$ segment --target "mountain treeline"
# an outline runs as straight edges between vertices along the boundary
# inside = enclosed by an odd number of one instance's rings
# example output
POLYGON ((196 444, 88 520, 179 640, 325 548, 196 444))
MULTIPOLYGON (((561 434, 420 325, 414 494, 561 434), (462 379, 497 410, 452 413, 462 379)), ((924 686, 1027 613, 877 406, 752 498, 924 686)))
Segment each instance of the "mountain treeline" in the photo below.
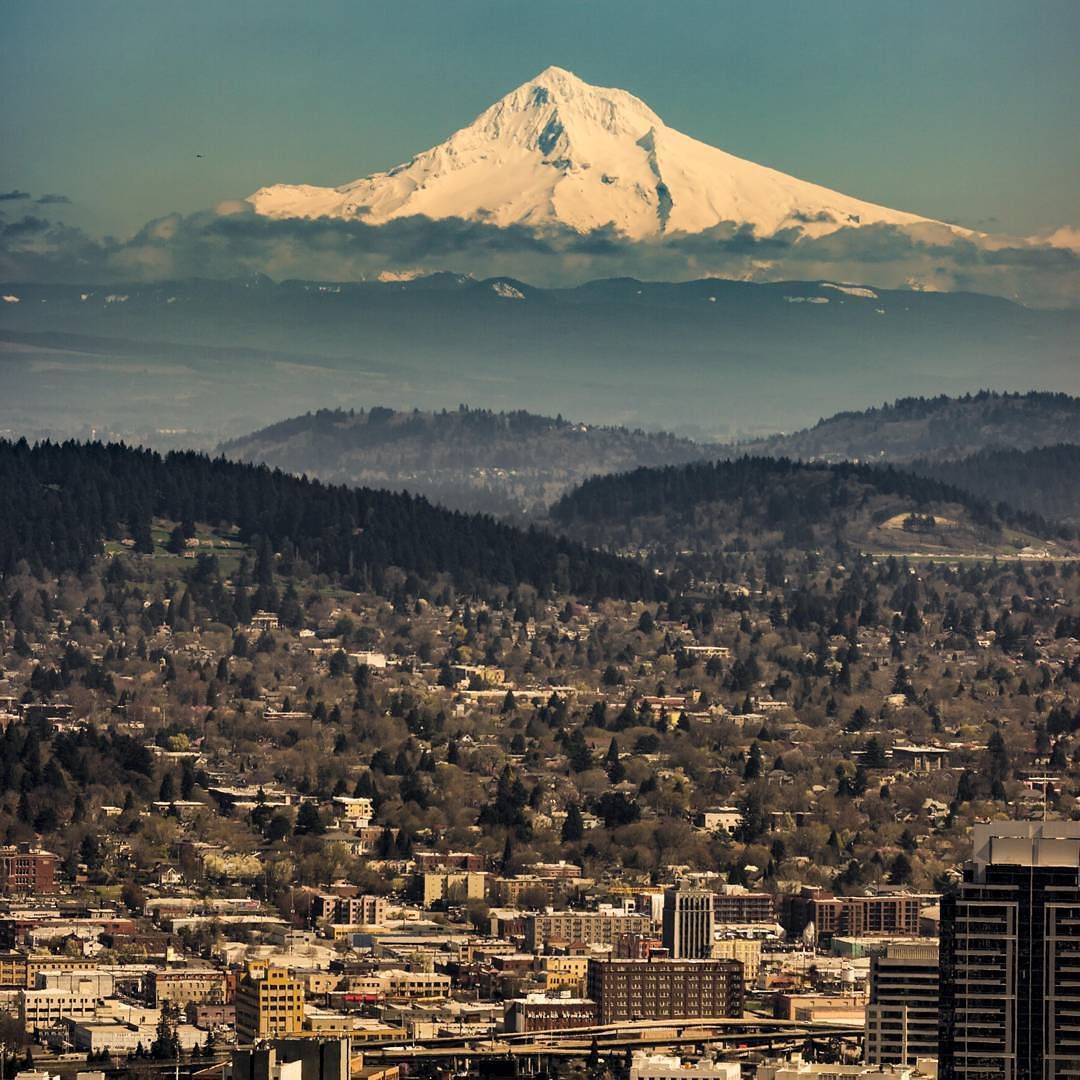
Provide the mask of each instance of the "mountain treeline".
POLYGON ((441 430, 450 429, 479 441, 493 441, 503 436, 526 437, 554 430, 565 430, 577 426, 560 416, 553 418, 518 410, 501 412, 462 405, 455 410, 428 412, 417 409, 402 412, 382 405, 365 410, 322 409, 275 423, 251 435, 231 440, 222 444, 222 450, 241 448, 252 439, 286 439, 299 434, 332 435, 339 450, 373 446, 429 435, 441 430))
POLYGON ((465 588, 481 582, 513 587, 520 583, 583 596, 651 597, 659 587, 639 566, 536 529, 521 530, 486 517, 442 510, 419 497, 367 489, 332 486, 257 466, 239 464, 193 452, 156 453, 119 444, 28 442, 0 441, 0 574, 13 572, 22 559, 34 570, 77 571, 86 568, 108 538, 131 538, 136 552, 153 552, 152 525, 154 518, 235 526, 245 544, 304 562, 314 570, 369 587, 389 566, 424 577, 446 572, 465 588))
POLYGON ((868 419, 880 422, 892 422, 925 418, 975 406, 982 408, 988 423, 1005 424, 1017 413, 1037 411, 1049 411, 1071 415, 1080 423, 1080 398, 1061 392, 1034 391, 1009 393, 984 389, 977 392, 962 395, 910 396, 864 410, 842 411, 818 422, 814 428, 820 428, 836 421, 851 419, 868 419))
POLYGON ((364 410, 322 409, 279 422, 255 433, 221 444, 220 451, 231 458, 307 474, 329 482, 409 490, 456 509, 514 515, 547 507, 560 494, 589 476, 649 465, 677 464, 706 457, 706 449, 695 442, 669 434, 611 426, 582 424, 520 410, 500 412, 463 405, 453 410, 397 410, 379 406, 364 410))
POLYGON ((807 429, 745 444, 741 449, 748 453, 832 461, 846 460, 903 462, 919 458, 933 459, 958 458, 993 449, 1028 449, 1065 443, 1080 443, 1080 397, 1054 392, 1005 393, 985 390, 960 396, 908 397, 865 410, 840 412, 807 429))
POLYGON ((991 502, 1000 502, 1051 520, 1075 525, 1080 523, 1080 445, 1060 444, 1025 451, 1004 449, 984 451, 954 460, 915 460, 908 467, 914 472, 966 490, 991 502))
POLYGON ((1006 523, 1047 537, 1058 531, 1037 515, 998 506, 942 481, 893 468, 845 463, 828 465, 797 462, 788 458, 746 457, 655 469, 643 468, 622 474, 591 478, 553 505, 550 516, 562 524, 600 522, 655 515, 688 516, 700 504, 722 502, 736 505, 742 517, 756 519, 763 527, 784 529, 795 543, 813 526, 823 524, 836 512, 857 509, 864 489, 872 494, 901 497, 920 508, 936 504, 955 504, 963 507, 977 526, 995 529, 1006 523))

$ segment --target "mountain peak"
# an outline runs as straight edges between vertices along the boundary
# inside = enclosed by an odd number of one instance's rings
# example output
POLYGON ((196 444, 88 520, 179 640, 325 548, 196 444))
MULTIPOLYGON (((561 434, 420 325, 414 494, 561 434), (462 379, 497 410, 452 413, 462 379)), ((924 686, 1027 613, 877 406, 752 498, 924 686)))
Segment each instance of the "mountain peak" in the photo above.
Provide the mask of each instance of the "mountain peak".
POLYGON ((635 140, 651 128, 664 123, 644 102, 621 89, 593 86, 567 70, 553 66, 508 93, 482 114, 467 128, 451 137, 451 142, 470 130, 498 141, 516 143, 551 157, 556 150, 565 151, 555 156, 565 160, 572 143, 588 157, 597 139, 611 136, 635 140))
POLYGON ((751 229, 761 237, 792 229, 812 236, 873 223, 911 225, 927 219, 865 202, 738 158, 671 129, 646 103, 623 89, 593 86, 565 68, 552 65, 505 95, 445 141, 393 169, 333 189, 283 184, 261 189, 249 198, 258 213, 274 217, 355 217, 376 225, 401 216, 454 217, 502 226, 521 225, 539 229, 568 228, 580 232, 609 228, 630 239, 640 240, 672 233, 697 233, 719 226, 751 229))
POLYGON ((550 65, 542 71, 526 85, 536 84, 550 86, 554 85, 579 84, 583 86, 588 85, 575 74, 564 68, 554 65, 550 65))

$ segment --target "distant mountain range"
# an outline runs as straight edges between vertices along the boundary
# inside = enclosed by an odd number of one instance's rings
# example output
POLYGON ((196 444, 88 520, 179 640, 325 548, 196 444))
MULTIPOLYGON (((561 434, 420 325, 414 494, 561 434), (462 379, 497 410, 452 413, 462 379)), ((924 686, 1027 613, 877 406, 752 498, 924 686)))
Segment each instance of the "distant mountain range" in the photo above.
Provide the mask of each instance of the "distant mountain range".
POLYGON ((0 283, 0 429, 69 431, 89 428, 152 441, 156 432, 184 430, 208 446, 312 409, 378 404, 436 410, 466 401, 500 410, 583 417, 599 423, 669 430, 704 442, 723 441, 812 424, 821 416, 914 394, 958 394, 978 385, 1021 391, 1037 385, 1080 391, 1074 344, 1080 339, 1080 311, 1040 310, 976 294, 879 290, 829 281, 758 284, 710 279, 673 285, 611 278, 568 289, 540 289, 514 279, 441 274, 409 281, 344 283, 274 282, 261 276, 223 281, 195 280, 113 287, 0 283))
POLYGON ((455 218, 500 226, 565 227, 583 233, 605 228, 634 241, 669 233, 695 234, 725 224, 767 238, 787 228, 813 237, 863 225, 938 225, 943 238, 968 232, 912 214, 889 209, 824 188, 734 156, 674 130, 643 102, 625 90, 592 86, 570 72, 553 66, 516 88, 444 142, 389 170, 335 188, 282 184, 261 188, 248 199, 258 213, 276 218, 356 218, 375 225, 416 214, 435 219, 455 218))
POLYGON ((959 398, 904 399, 885 406, 830 417, 804 432, 749 444, 719 445, 615 426, 596 426, 522 412, 499 413, 462 406, 452 411, 318 410, 223 443, 218 449, 227 456, 342 483, 411 490, 451 507, 510 515, 538 515, 570 489, 594 476, 710 459, 755 456, 800 458, 810 463, 900 464, 905 471, 946 483, 992 507, 1001 504, 1054 521, 1080 522, 1080 399, 1052 393, 1003 394, 985 391, 959 398))

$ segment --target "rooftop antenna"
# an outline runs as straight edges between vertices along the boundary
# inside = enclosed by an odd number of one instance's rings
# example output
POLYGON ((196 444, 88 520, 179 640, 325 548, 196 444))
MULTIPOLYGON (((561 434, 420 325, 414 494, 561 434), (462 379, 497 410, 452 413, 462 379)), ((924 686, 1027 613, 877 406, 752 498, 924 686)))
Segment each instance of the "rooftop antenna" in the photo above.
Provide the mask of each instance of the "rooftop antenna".
POLYGON ((1058 781, 1060 777, 1052 776, 1035 776, 1029 778, 1029 783, 1040 785, 1042 789, 1043 800, 1042 801, 1042 822, 1048 821, 1048 797, 1052 784, 1058 781))

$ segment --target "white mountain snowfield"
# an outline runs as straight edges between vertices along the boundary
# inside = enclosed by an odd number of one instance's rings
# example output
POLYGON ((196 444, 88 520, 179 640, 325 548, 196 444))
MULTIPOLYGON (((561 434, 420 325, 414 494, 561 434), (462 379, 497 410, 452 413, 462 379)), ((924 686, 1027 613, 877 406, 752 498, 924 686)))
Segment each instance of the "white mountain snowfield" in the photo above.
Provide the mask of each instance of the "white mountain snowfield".
POLYGON ((752 229, 763 238, 789 228, 815 238, 846 227, 882 224, 905 226, 932 224, 960 234, 967 231, 863 201, 739 158, 669 128, 646 104, 624 90, 591 86, 565 69, 551 67, 510 93, 445 141, 395 168, 335 188, 280 184, 261 188, 248 198, 257 213, 276 218, 344 218, 378 225, 399 217, 422 215, 435 219, 454 217, 502 226, 520 225, 540 230, 560 226, 583 233, 609 226, 629 240, 648 240, 674 233, 699 233, 725 222, 752 229))

